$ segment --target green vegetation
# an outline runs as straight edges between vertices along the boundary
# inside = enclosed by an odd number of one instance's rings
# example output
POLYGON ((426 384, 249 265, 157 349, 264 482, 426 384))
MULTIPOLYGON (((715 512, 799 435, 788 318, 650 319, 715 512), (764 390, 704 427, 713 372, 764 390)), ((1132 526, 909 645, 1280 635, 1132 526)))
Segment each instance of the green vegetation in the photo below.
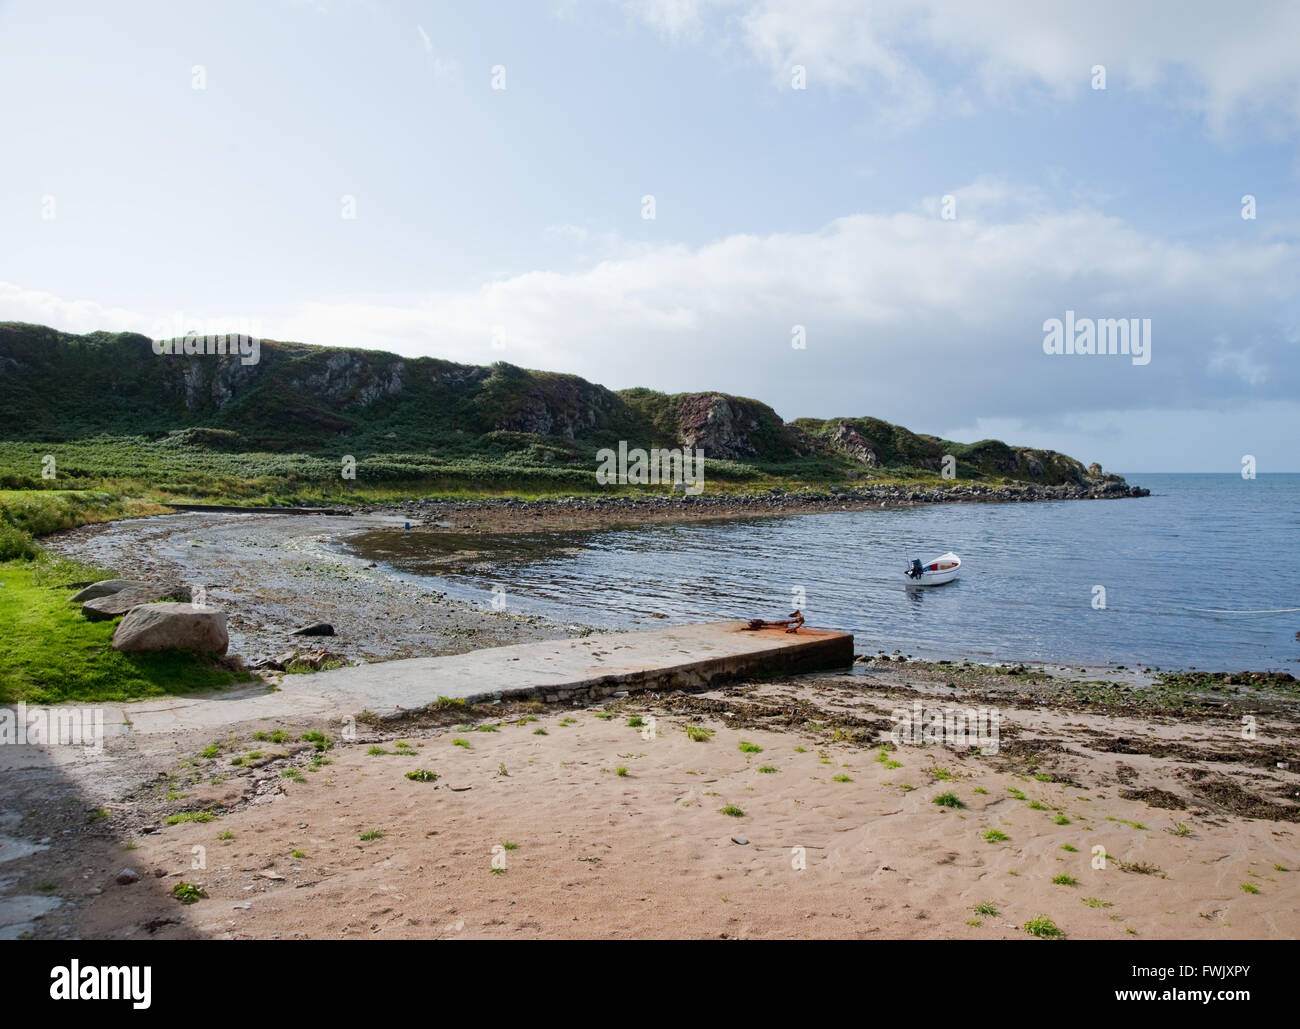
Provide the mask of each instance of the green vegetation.
POLYGON ((1062 874, 1053 877, 1052 882, 1058 885, 1074 886, 1078 884, 1078 880, 1066 874, 1062 874))
POLYGON ((215 816, 211 811, 202 811, 198 812, 183 812, 172 814, 165 819, 165 823, 169 825, 179 824, 191 822, 206 823, 212 821, 215 816))
POLYGON ((686 726, 685 732, 689 739, 695 742, 707 742, 714 734, 715 730, 708 728, 697 726, 686 726))
POLYGON ((730 804, 720 809, 720 813, 728 816, 737 818, 744 817, 744 812, 741 808, 730 804))
POLYGON ((1000 830, 994 828, 986 830, 983 834, 983 840, 994 843, 1007 841, 1011 838, 1000 830))
POLYGON ((416 770, 405 772, 405 778, 413 781, 424 782, 432 782, 437 780, 438 775, 431 771, 420 769, 416 770))
POLYGON ((382 838, 385 836, 384 832, 376 829, 372 829, 362 833, 358 836, 361 841, 370 841, 382 838))
POLYGON ((182 903, 187 904, 194 903, 208 896, 205 890, 195 884, 180 882, 175 885, 172 890, 172 895, 182 903))
POLYGON ((964 808, 965 804, 954 794, 950 792, 945 792, 933 798, 932 803, 943 807, 952 808, 964 808))
POLYGON ((854 780, 846 774, 841 773, 832 777, 833 781, 841 783, 848 783, 854 780))
POLYGON ((755 743, 741 740, 737 748, 744 753, 754 754, 763 752, 763 748, 755 743))
POLYGON ((1025 931, 1040 939, 1057 939, 1064 938, 1065 934, 1051 919, 1044 915, 1039 915, 1026 922, 1023 927, 1025 931))
POLYGON ((984 902, 973 908, 974 912, 979 915, 989 917, 997 917, 998 911, 992 903, 984 902))
POLYGON ((107 571, 40 556, 33 560, 11 560, 0 564, 0 703, 54 704, 72 702, 117 701, 222 688, 251 678, 250 674, 236 671, 211 658, 180 651, 132 654, 119 653, 110 646, 116 621, 88 621, 68 599, 75 591, 70 584, 112 577, 107 571))

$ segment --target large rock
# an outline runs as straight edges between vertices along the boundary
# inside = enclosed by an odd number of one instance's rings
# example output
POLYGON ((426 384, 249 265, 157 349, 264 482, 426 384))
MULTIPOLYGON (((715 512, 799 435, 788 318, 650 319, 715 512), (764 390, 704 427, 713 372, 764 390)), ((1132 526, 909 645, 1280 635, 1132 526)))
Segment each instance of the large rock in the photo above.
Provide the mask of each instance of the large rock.
POLYGON ((188 603, 151 603, 137 606, 130 610, 117 627, 112 638, 113 648, 125 652, 180 650, 224 654, 229 646, 225 612, 211 607, 197 607, 188 603))
POLYGON ((87 586, 69 598, 70 602, 83 603, 90 600, 112 595, 129 588, 142 587, 148 584, 138 581, 111 579, 97 582, 87 586))
POLYGON ((88 601, 82 605, 82 614, 91 621, 108 620, 125 614, 136 606, 161 601, 189 601, 192 596, 188 587, 174 583, 147 583, 141 585, 129 587, 112 594, 88 601))

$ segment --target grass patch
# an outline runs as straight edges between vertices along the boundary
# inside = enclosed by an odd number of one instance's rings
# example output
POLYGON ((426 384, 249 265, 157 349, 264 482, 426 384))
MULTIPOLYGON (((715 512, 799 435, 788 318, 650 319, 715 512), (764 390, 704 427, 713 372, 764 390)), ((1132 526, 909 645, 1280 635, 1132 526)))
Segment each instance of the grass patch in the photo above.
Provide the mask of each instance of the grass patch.
POLYGON ((1248 883, 1243 883, 1239 886, 1243 891, 1252 894, 1257 895, 1261 893, 1260 889, 1255 885, 1248 883))
POLYGON ((846 774, 841 773, 832 777, 833 781, 842 783, 853 782, 852 778, 846 774))
POLYGON ((165 819, 165 824, 172 825, 192 822, 205 823, 212 821, 215 816, 211 811, 201 811, 199 812, 183 812, 172 814, 165 819))
POLYGON ((765 774, 773 774, 778 772, 778 769, 774 766, 766 765, 759 767, 758 772, 765 774))
POLYGON ((686 726, 685 732, 689 739, 695 742, 705 742, 709 741, 716 731, 714 729, 697 726, 686 726))
POLYGON ((1065 874, 1055 876, 1052 880, 1052 884, 1070 886, 1074 886, 1078 884, 1077 879, 1065 874))
POLYGON ((432 782, 437 780, 438 775, 431 771, 421 769, 406 772, 405 777, 410 780, 421 782, 432 782))
POLYGON ((382 830, 373 829, 360 833, 358 838, 362 841, 370 841, 383 838, 385 834, 382 830))
POLYGON ((730 804, 720 809, 720 813, 721 813, 730 817, 739 818, 744 817, 745 814, 743 810, 737 806, 730 804))
POLYGON ((460 738, 455 738, 451 741, 454 746, 461 747, 465 749, 472 749, 472 746, 467 739, 460 738))
POLYGON ((982 838, 988 842, 995 843, 1008 841, 1010 837, 998 829, 988 829, 982 834, 982 838))
POLYGON ((1098 898, 1092 897, 1087 898, 1082 898, 1082 902, 1091 908, 1100 909, 1113 907, 1112 903, 1103 901, 1098 898))
POLYGON ((67 584, 110 576, 104 571, 42 557, 34 561, 14 560, 0 563, 0 703, 47 705, 70 702, 117 701, 219 689, 254 678, 251 673, 235 671, 213 658, 180 651, 123 654, 110 647, 116 620, 89 622, 68 599, 74 591, 67 584))
POLYGON ((943 807, 952 808, 964 808, 965 804, 954 794, 950 792, 945 792, 933 798, 932 803, 943 807))
POLYGON ((741 740, 738 746, 740 752, 754 754, 763 752, 763 748, 755 743, 741 740))
POLYGON ((974 907, 973 910, 978 915, 989 917, 997 917, 998 911, 992 903, 984 902, 974 907))

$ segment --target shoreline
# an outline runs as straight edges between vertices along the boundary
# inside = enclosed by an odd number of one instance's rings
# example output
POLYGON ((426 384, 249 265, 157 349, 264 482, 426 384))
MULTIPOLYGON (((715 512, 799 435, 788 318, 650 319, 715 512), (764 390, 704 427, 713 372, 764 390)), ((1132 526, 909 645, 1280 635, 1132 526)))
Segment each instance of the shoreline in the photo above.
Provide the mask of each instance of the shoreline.
POLYGON ((443 531, 497 532, 547 530, 557 531, 669 522, 682 522, 910 507, 929 504, 985 503, 1031 503, 1085 500, 1109 500, 1147 497, 1151 491, 1116 480, 1086 485, 1044 486, 1030 483, 998 487, 977 483, 940 488, 887 485, 792 491, 775 489, 753 494, 669 494, 627 497, 556 496, 527 500, 510 497, 471 499, 426 498, 357 506, 356 511, 446 522, 443 531), (519 525, 519 518, 529 519, 527 525, 519 525))

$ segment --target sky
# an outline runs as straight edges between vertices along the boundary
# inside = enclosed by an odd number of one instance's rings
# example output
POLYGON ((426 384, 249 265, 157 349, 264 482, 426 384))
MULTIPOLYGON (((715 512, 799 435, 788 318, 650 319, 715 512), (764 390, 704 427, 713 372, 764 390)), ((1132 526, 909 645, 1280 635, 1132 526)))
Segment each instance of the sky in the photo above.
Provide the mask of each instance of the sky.
POLYGON ((1237 472, 1249 454, 1260 472, 1300 472, 1300 59, 1300 3, 1092 2, 1067 6, 1017 0, 563 0, 387 3, 376 0, 118 3, 0 0, 0 316, 76 332, 136 330, 155 336, 251 327, 262 337, 570 372, 615 389, 718 390, 765 400, 784 418, 870 415, 965 443, 988 437, 1063 451, 1111 470, 1237 472), (1120 354, 1045 353, 1046 324, 1074 318, 1151 320, 1148 363, 1120 354))

